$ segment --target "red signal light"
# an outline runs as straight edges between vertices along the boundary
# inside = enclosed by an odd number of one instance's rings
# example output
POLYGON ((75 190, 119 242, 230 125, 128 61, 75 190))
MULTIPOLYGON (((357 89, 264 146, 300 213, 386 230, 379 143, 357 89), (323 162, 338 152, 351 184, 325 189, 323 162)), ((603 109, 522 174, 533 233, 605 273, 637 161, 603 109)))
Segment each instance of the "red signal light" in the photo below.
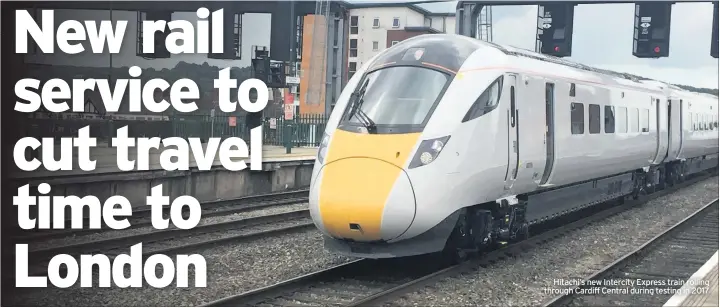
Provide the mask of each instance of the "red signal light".
POLYGON ((555 52, 559 52, 560 49, 559 46, 555 46, 554 49, 555 52))
POLYGON ((660 51, 660 47, 658 46, 657 45, 654 49, 654 51, 655 53, 659 53, 660 51))

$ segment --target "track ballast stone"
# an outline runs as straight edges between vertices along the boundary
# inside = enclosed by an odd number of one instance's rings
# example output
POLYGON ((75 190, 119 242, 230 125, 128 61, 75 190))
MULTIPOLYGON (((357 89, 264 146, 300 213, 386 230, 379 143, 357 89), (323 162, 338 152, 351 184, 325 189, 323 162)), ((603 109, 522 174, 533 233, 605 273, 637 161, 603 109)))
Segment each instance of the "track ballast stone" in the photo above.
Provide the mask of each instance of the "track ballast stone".
MULTIPOLYGON (((127 236, 159 231, 151 226, 119 230, 100 230, 96 233, 91 233, 79 236, 70 236, 62 238, 56 238, 41 242, 36 242, 29 244, 30 250, 45 249, 55 247, 94 241, 106 240, 111 238, 127 236)), ((276 206, 222 216, 201 217, 197 226, 219 223, 230 221, 270 215, 291 212, 301 210, 308 210, 309 203, 296 203, 294 204, 276 206)), ((167 230, 175 228, 171 223, 167 230)))
POLYGON ((711 177, 667 196, 655 199, 642 205, 563 236, 541 247, 534 248, 518 257, 500 261, 486 268, 480 268, 475 272, 445 279, 418 292, 411 293, 396 301, 386 304, 386 306, 539 306, 556 296, 547 290, 559 289, 556 279, 583 279, 623 256, 718 197, 718 177, 711 177))

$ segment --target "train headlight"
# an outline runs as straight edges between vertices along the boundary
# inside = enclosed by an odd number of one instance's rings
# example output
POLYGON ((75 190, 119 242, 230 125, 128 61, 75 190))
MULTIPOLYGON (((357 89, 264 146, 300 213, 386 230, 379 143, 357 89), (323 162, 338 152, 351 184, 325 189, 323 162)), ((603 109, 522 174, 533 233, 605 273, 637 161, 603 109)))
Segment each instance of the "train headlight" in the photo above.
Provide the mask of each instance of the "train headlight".
POLYGON ((409 168, 414 168, 422 166, 429 164, 436 159, 446 144, 450 137, 449 135, 444 137, 422 141, 414 157, 410 163, 409 168))
POLYGON ((326 132, 323 137, 319 146, 317 157, 317 159, 321 164, 324 163, 324 160, 327 153, 328 144, 329 144, 330 137, 326 132))

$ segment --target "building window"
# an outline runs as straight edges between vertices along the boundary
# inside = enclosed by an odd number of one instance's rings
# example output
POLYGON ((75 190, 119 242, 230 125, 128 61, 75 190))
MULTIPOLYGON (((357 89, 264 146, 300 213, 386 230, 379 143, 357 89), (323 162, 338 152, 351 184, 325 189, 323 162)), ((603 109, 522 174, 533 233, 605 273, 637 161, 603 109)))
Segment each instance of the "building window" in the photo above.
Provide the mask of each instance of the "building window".
POLYGON ((399 17, 395 17, 394 16, 393 21, 392 27, 395 28, 399 28, 400 26, 400 19, 399 17))
POLYGON ((424 26, 427 27, 432 27, 432 19, 428 17, 425 17, 424 20, 424 26))
POLYGON ((375 51, 379 50, 379 42, 377 41, 373 41, 372 43, 372 47, 373 51, 375 51))
POLYGON ((600 118, 601 118, 600 114, 601 110, 599 105, 593 104, 589 104, 589 133, 592 134, 599 134, 601 129, 600 118))
POLYGON ((350 51, 349 57, 357 57, 357 50, 358 40, 356 39, 350 39, 350 44, 349 53, 350 51))
POLYGON ((614 107, 612 106, 605 106, 604 110, 605 132, 610 134, 615 132, 615 120, 614 107))
POLYGON ((350 34, 358 34, 359 30, 359 21, 358 16, 351 16, 350 23, 350 34))
POLYGON ((379 28, 380 26, 380 19, 377 17, 373 19, 373 28, 379 28))
POLYGON ((584 105, 580 103, 571 103, 571 134, 584 134, 584 105))
POLYGON ((352 78, 352 77, 355 73, 357 69, 357 62, 355 62, 351 61, 350 63, 349 61, 348 74, 348 80, 352 78))
POLYGON ((391 44, 391 46, 393 46, 399 43, 399 41, 392 41, 391 44))
POLYGON ((351 62, 353 61, 349 62, 349 66, 348 71, 352 73, 356 72, 357 68, 357 62, 351 62))

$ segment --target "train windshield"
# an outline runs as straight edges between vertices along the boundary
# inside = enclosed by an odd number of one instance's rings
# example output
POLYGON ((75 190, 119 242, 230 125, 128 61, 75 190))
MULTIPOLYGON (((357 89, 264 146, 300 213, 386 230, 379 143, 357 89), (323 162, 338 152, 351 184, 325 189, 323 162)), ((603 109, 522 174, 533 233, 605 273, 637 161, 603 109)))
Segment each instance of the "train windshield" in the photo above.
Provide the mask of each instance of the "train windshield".
POLYGON ((450 79, 449 75, 429 68, 412 66, 398 66, 380 69, 367 74, 354 94, 343 118, 345 124, 350 124, 362 126, 370 123, 379 127, 406 126, 416 126, 424 124, 433 108, 443 92, 450 79))

